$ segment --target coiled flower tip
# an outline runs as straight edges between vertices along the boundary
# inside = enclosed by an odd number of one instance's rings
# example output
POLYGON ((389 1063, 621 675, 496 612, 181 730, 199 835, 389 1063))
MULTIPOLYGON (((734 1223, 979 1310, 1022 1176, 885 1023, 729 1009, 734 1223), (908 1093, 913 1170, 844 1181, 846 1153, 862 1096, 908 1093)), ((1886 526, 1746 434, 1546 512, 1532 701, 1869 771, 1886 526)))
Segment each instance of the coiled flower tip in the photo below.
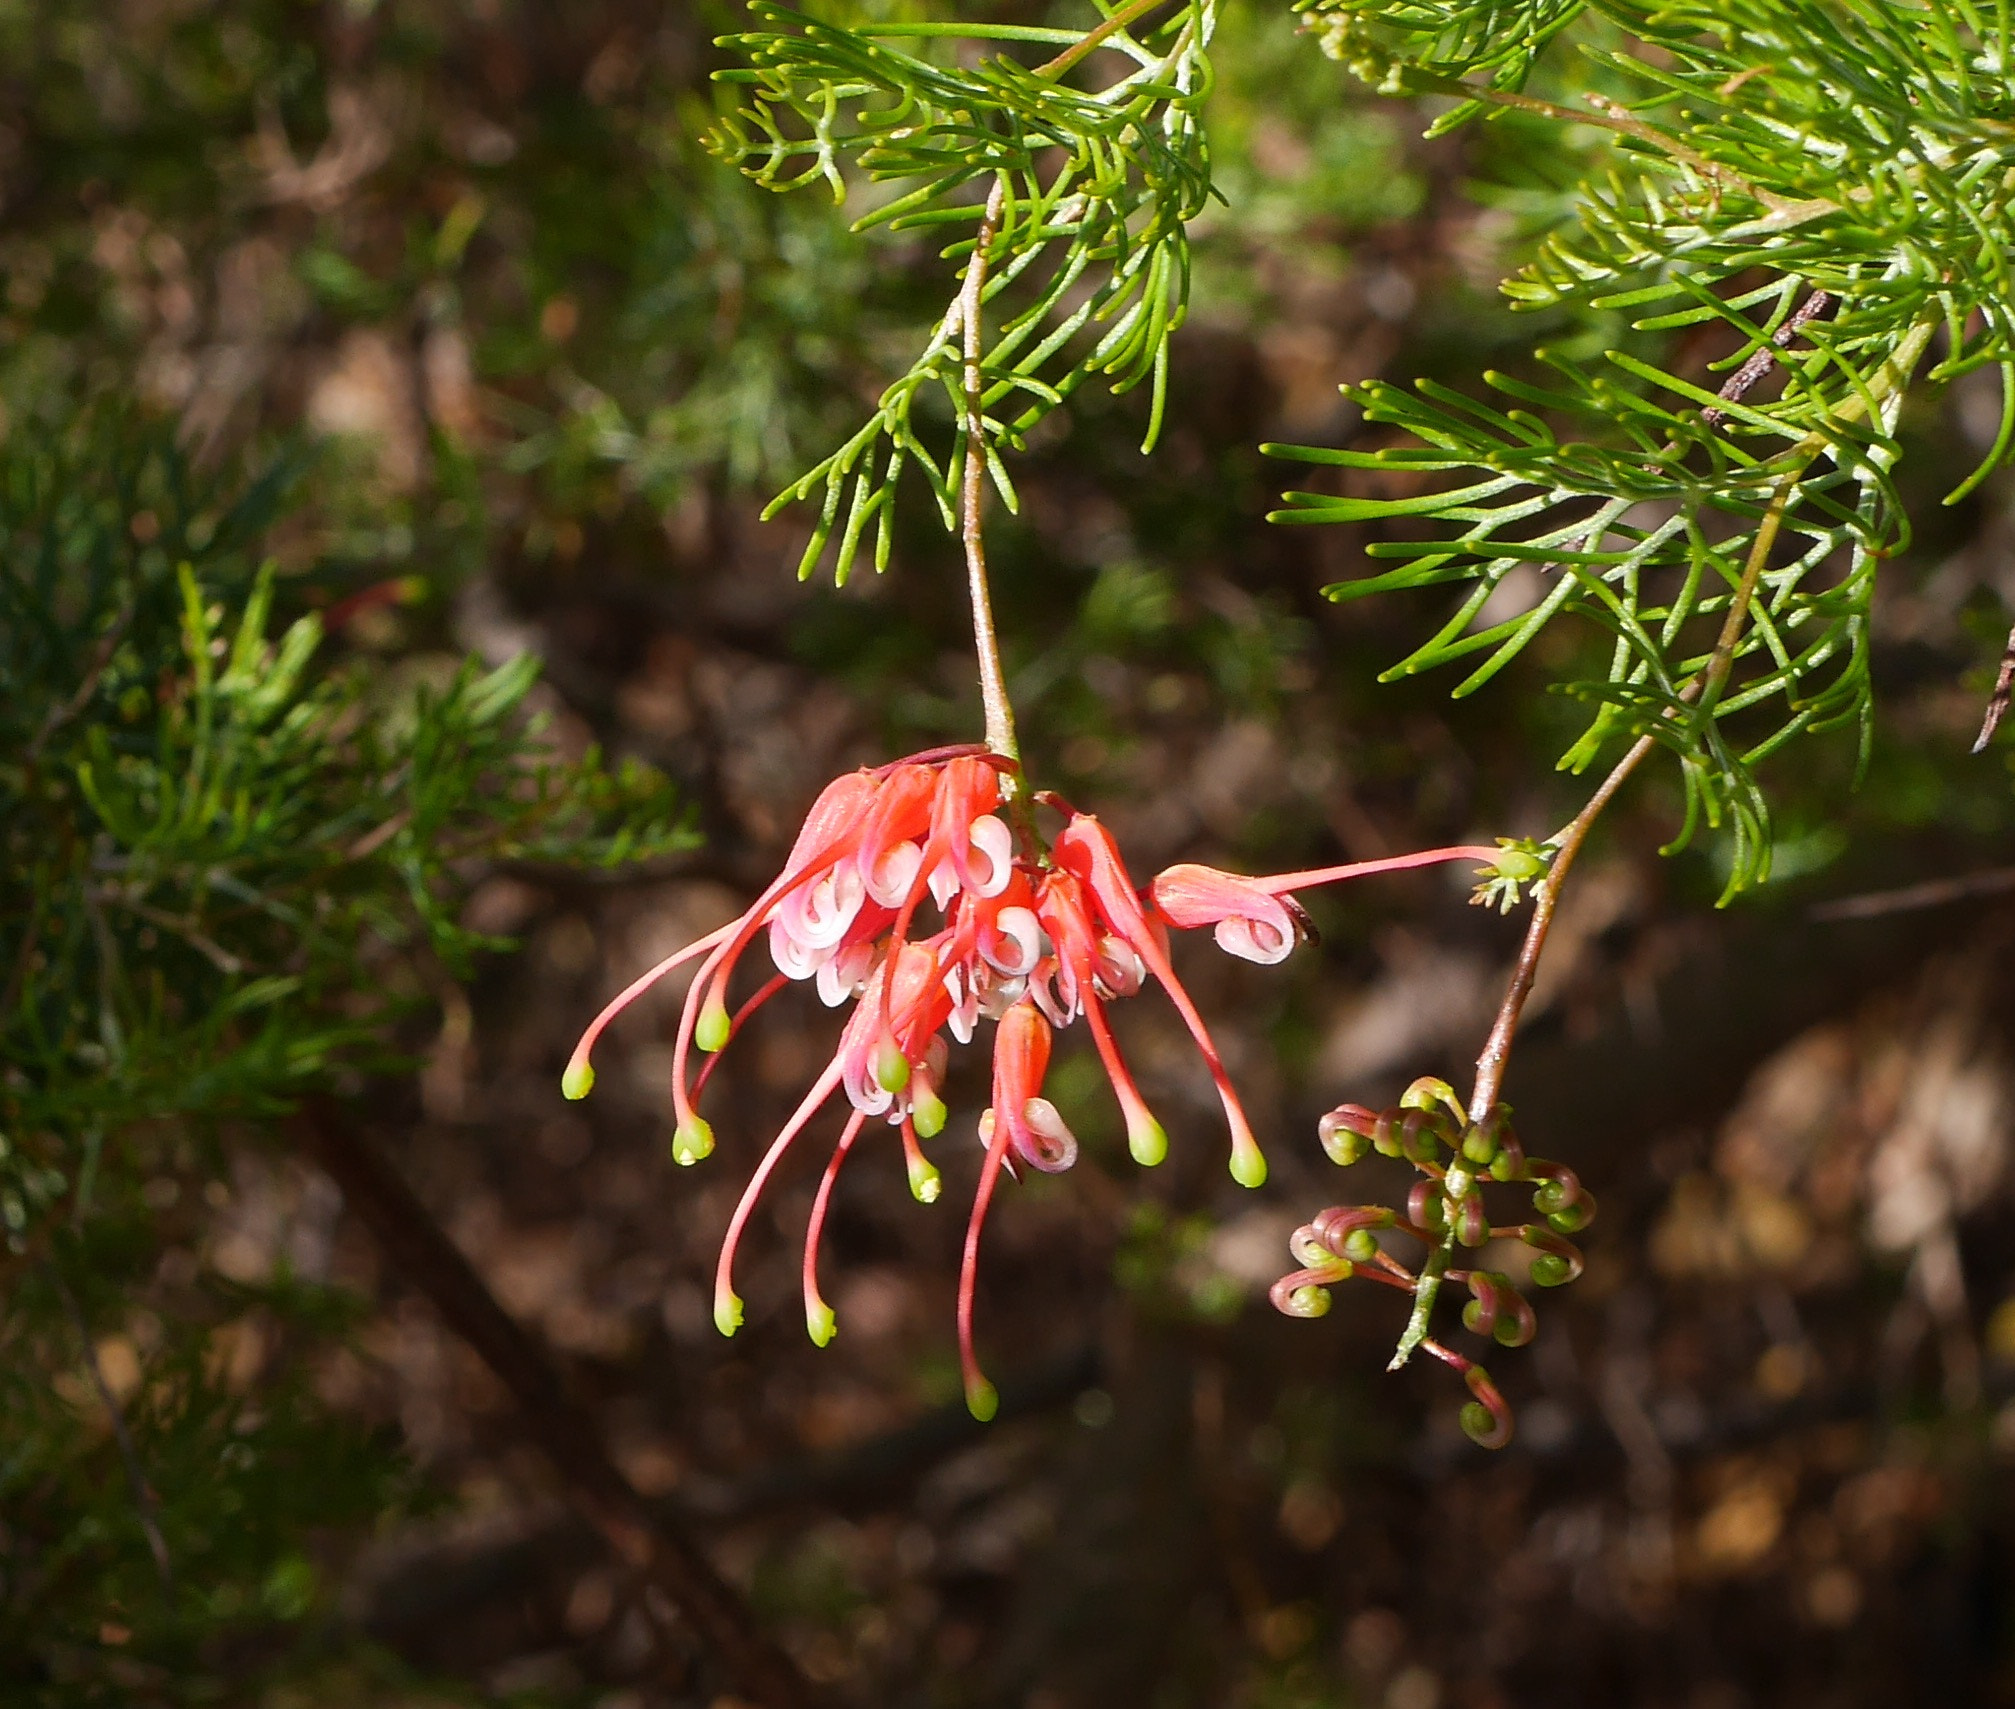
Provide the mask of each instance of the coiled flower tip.
POLYGON ((730 1220, 717 1263, 714 1318, 723 1335, 739 1329, 745 1308, 733 1285, 733 1260, 758 1200, 794 1143, 835 1096, 843 1096, 848 1114, 814 1198, 802 1256, 806 1330, 822 1346, 836 1333, 837 1319, 818 1289, 817 1254, 839 1169, 872 1123, 898 1130, 912 1195, 927 1205, 940 1197, 943 1177, 921 1148, 949 1122, 942 1091, 951 1042, 970 1043, 983 1020, 994 1023, 992 1102, 977 1123, 984 1156, 971 1207, 959 1285, 958 1328, 968 1407, 986 1419, 999 1404, 974 1355, 973 1314, 981 1231, 1002 1171, 1065 1172, 1078 1158, 1078 1139, 1042 1089, 1054 1033, 1084 1020, 1125 1122, 1131 1156, 1150 1167, 1166 1157, 1168 1136, 1145 1102, 1117 1046, 1106 1010, 1154 981, 1172 1001, 1214 1083, 1230 1134, 1230 1173, 1249 1188, 1266 1180, 1266 1162, 1210 1033, 1169 961, 1166 932, 1210 926, 1224 949, 1260 963, 1277 962, 1312 933, 1294 890, 1350 877, 1458 860, 1496 861, 1499 850, 1467 846, 1270 878, 1249 878, 1189 864, 1169 868, 1144 891, 1133 883, 1114 838, 1097 819, 1044 796, 1066 818, 1061 832, 1044 843, 1028 810, 1002 811, 1023 789, 1015 763, 975 747, 943 748, 835 778, 812 804, 782 870, 740 916, 660 962, 619 993, 585 1030, 561 1078, 564 1095, 580 1099, 594 1087, 591 1051, 611 1020, 677 967, 699 962, 679 1018, 672 1060, 673 1161, 687 1167, 714 1151, 714 1129, 696 1108, 717 1062, 754 1013, 787 983, 808 983, 829 1008, 851 1005, 832 1056, 759 1161, 730 1220), (733 1008, 729 995, 743 955, 763 937, 776 973, 733 1008))

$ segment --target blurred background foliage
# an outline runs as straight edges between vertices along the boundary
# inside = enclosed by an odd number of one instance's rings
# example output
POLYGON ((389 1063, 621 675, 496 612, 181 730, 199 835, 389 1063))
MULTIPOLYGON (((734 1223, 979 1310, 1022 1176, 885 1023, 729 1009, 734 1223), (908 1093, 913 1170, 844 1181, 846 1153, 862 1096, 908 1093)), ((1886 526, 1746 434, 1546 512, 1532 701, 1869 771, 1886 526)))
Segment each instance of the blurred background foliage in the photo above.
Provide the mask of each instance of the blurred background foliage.
MULTIPOLYGON (((1311 1139, 1319 1110, 1460 1068, 1478 1045, 1513 930, 1427 877, 1321 898, 1324 947, 1268 974, 1200 958, 1193 975, 1277 1162, 1262 1201, 1226 1192, 1176 1032, 1133 1015, 1126 1043, 1175 1140, 1169 1168, 1138 1178, 1085 1062, 1061 1061, 1051 1090, 1088 1145, 1072 1178, 1028 1183, 998 1223, 984 1307, 1008 1380, 990 1433, 960 1423, 948 1324, 958 1229, 910 1204, 894 1168, 849 1176, 829 1236, 843 1335, 821 1356, 796 1336, 784 1248, 810 1186, 794 1178, 749 1262, 749 1330, 730 1347, 707 1324, 702 1279, 750 1149, 788 1110, 824 1022, 783 1000, 724 1083, 723 1161, 675 1179, 664 1161, 665 1009, 642 1005, 587 1112, 560 1103, 556 1074, 577 1026, 631 974, 742 906, 833 772, 978 728, 955 555, 922 491, 905 495, 891 570, 836 590, 791 580, 809 522, 759 509, 861 418, 944 301, 944 266, 916 236, 852 235, 820 196, 770 196, 701 150, 730 5, 511 0, 0 0, 0 1039, 0 1345, 0 1695, 24 1702, 714 1704, 720 1682, 662 1651, 636 1592, 569 1515, 493 1382, 355 1226, 277 1112, 309 1088, 346 1098, 511 1310, 554 1350, 631 1481, 687 1516, 813 1680, 863 1704, 1038 1705, 1847 1704, 2011 1695, 2015 1273, 2008 1260, 2007 764, 1964 754, 2008 619, 2012 489, 1996 479, 1947 512, 1929 476, 1972 465, 1996 432, 1997 401, 1966 382, 1903 422, 1916 538, 1878 605, 1876 750, 1858 793, 1847 736, 1773 769, 1778 880, 1723 916, 1714 846, 1660 863, 1679 792, 1650 779, 1608 823, 1564 918, 1509 1092, 1529 1142, 1572 1161, 1605 1202, 1587 1279, 1513 1376, 1522 1442, 1488 1465, 1451 1434, 1437 1384, 1378 1375, 1394 1323, 1356 1299, 1313 1326, 1267 1313, 1287 1231, 1338 1191, 1311 1139), (1936 908, 1826 923, 1814 901, 1959 875, 1936 908)), ((1374 684, 1419 628, 1406 599, 1330 606, 1376 525, 1281 533, 1259 521, 1289 476, 1259 442, 1359 443, 1339 381, 1520 370, 1536 337, 1589 353, 1640 337, 1594 318, 1510 314, 1495 287, 1562 214, 1582 144, 1520 116, 1426 143, 1424 113, 1352 87, 1275 4, 1224 5, 1209 114, 1214 178, 1161 446, 1139 457, 1145 398, 1080 391, 1034 440, 992 550, 1023 739, 1039 773, 1118 826, 1143 869, 1180 857, 1290 867, 1487 834, 1544 835, 1575 803, 1549 769, 1578 720, 1538 685, 1574 664, 1551 633, 1489 694, 1451 707, 1439 683, 1374 684)), ((1061 0, 1001 14, 1083 23, 1061 0)))

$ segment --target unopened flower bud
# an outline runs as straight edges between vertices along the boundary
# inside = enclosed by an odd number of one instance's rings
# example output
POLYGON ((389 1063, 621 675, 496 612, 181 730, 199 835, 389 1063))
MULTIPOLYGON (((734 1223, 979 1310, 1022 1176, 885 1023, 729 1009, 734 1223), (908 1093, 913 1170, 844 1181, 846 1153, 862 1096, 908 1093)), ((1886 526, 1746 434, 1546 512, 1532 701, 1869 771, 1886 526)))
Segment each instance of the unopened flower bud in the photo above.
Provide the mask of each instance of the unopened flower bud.
POLYGON ((1581 1198, 1583 1191, 1577 1174, 1570 1167, 1541 1159, 1531 1159, 1528 1164, 1529 1172, 1540 1180, 1533 1194, 1533 1209, 1541 1215, 1548 1215, 1572 1205, 1581 1198))
POLYGON ((1372 1135, 1380 1119, 1377 1113, 1361 1105, 1343 1104, 1324 1115, 1318 1122, 1318 1138, 1327 1156, 1339 1166, 1347 1167, 1361 1159, 1370 1147, 1372 1135))
POLYGON ((1588 1226, 1595 1218, 1597 1207, 1595 1197, 1584 1189, 1577 1201, 1547 1215, 1548 1225, 1561 1234, 1575 1234, 1588 1226))
POLYGON ((1307 1319, 1319 1318, 1327 1314, 1333 1301, 1329 1289, 1312 1284, 1306 1284, 1293 1290, 1289 1297, 1288 1308, 1290 1315, 1307 1319))
POLYGON ((1289 1240, 1289 1249, 1296 1262, 1306 1267, 1313 1267, 1334 1261, 1336 1255, 1314 1227, 1305 1225, 1294 1231, 1289 1240))
POLYGON ((1372 1146, 1381 1156, 1396 1157, 1400 1155, 1400 1142, 1398 1128, 1401 1112, 1394 1110, 1387 1110, 1380 1113, 1375 1120, 1370 1136, 1372 1146))
POLYGON ((1461 1150, 1465 1160, 1479 1167, 1487 1167, 1497 1157, 1509 1131, 1510 1107, 1501 1103, 1494 1106, 1484 1120, 1468 1128, 1462 1138, 1461 1150))
POLYGON ((1554 1287, 1567 1284, 1578 1278, 1584 1267, 1581 1253, 1572 1243, 1544 1226, 1527 1224, 1518 1231, 1521 1241, 1536 1252, 1530 1267, 1530 1275, 1535 1286, 1554 1287))
POLYGON ((1346 1236, 1342 1244, 1343 1256, 1356 1263, 1369 1263, 1376 1259, 1379 1249, 1375 1235, 1370 1230, 1361 1228, 1353 1231, 1346 1236))
POLYGON ((1409 1110, 1433 1111, 1445 1108, 1460 1112, 1461 1106, 1452 1087, 1444 1080, 1430 1076, 1422 1076, 1411 1083, 1400 1099, 1401 1108, 1409 1110))
POLYGON ((1439 1183, 1423 1179, 1415 1183, 1408 1196, 1408 1220, 1417 1227, 1438 1233, 1447 1226, 1447 1206, 1439 1183))
POLYGON ((1437 1159, 1438 1141, 1437 1126, 1443 1125, 1434 1113, 1417 1109, 1405 1111, 1399 1123, 1399 1150, 1409 1161, 1418 1165, 1434 1163, 1437 1159))
POLYGON ((1490 1225, 1481 1194, 1473 1191, 1463 1197, 1458 1208, 1455 1227, 1458 1241, 1465 1247, 1474 1248, 1482 1246, 1489 1239, 1490 1225))
POLYGON ((1482 1366, 1470 1365, 1464 1372, 1464 1380, 1475 1398, 1461 1408, 1460 1419, 1463 1431, 1482 1447, 1499 1450, 1510 1442, 1513 1432, 1512 1411, 1482 1366))

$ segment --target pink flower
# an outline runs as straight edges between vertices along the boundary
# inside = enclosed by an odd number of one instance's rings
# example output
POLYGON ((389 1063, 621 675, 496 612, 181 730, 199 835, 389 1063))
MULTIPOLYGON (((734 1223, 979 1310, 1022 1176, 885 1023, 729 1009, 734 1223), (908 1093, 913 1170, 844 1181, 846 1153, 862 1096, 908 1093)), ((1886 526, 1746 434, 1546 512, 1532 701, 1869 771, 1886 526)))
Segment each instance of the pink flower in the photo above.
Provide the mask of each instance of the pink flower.
POLYGON ((674 1161, 689 1166, 712 1152, 714 1132, 697 1107, 719 1056, 758 1007, 790 982, 811 982, 828 1007, 853 1003, 831 1057, 756 1167, 730 1220, 717 1263, 714 1314, 723 1334, 740 1326, 743 1304, 733 1285, 733 1261, 756 1204, 789 1149, 836 1093, 849 1111, 814 1198, 802 1258, 807 1331, 823 1346, 836 1327, 817 1280, 819 1242, 839 1170, 871 1123, 898 1129, 913 1194, 926 1204, 938 1198, 942 1180, 920 1145, 942 1131, 949 1116, 941 1094, 951 1040, 970 1042, 983 1019, 995 1021, 992 1103, 978 1123, 985 1154, 966 1232, 957 1314, 968 1405, 985 1418, 997 1403, 973 1352, 973 1312, 981 1232, 1002 1170, 1067 1171, 1079 1153, 1076 1137, 1042 1090, 1054 1032, 1084 1018, 1126 1122, 1130 1152, 1143 1165, 1161 1161, 1168 1141, 1123 1062, 1105 1010, 1154 978, 1176 1006, 1216 1084, 1231 1134, 1231 1173, 1248 1187, 1265 1181, 1266 1164, 1212 1038, 1167 957, 1167 929, 1212 925, 1225 949, 1265 963, 1280 960, 1308 931, 1292 888, 1447 859, 1494 859, 1499 851, 1464 848, 1260 880, 1184 864, 1161 874, 1144 897, 1103 825, 1049 798, 1068 822, 1046 846, 1026 809, 1004 818, 1003 799, 1021 782, 1013 763, 974 747, 945 748, 835 779, 814 802, 781 872, 740 917, 680 950, 624 989, 586 1029, 561 1081, 567 1097, 583 1097, 594 1083, 589 1054, 607 1023, 659 979, 690 960, 701 961, 679 1019, 673 1056, 674 1161), (762 935, 777 971, 731 1012, 728 995, 744 952, 762 935), (927 907, 936 929, 918 930, 927 907), (691 1072, 695 1045, 707 1060, 691 1072))

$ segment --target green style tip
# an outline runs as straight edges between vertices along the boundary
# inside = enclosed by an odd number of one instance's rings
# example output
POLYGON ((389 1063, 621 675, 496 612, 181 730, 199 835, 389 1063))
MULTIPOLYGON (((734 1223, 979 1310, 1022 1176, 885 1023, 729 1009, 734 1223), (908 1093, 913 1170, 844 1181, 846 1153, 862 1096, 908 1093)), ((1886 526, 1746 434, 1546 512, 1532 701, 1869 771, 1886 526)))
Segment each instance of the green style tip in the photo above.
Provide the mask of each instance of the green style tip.
POLYGON ((691 1167, 712 1153, 715 1144, 713 1131, 709 1123, 696 1115, 676 1127, 672 1142, 672 1158, 680 1167, 691 1167))
POLYGON ((1263 1185, 1268 1177, 1268 1168, 1263 1155, 1256 1145, 1235 1146, 1229 1160, 1229 1171, 1237 1183, 1249 1189, 1255 1189, 1263 1185))
POLYGON ((911 1075, 911 1065, 894 1041, 885 1038, 877 1048, 873 1066, 875 1081, 885 1090, 892 1094, 899 1094, 908 1086, 911 1075))
POLYGON ((710 995, 696 1020, 694 1040, 700 1050, 710 1053, 718 1052, 727 1044, 732 1032, 732 1021, 724 1005, 717 995, 710 995))
POLYGON ((1167 1134, 1160 1123, 1150 1116, 1145 1116, 1130 1125, 1128 1136, 1129 1150, 1136 1163, 1144 1167, 1155 1167, 1165 1160, 1168 1148, 1167 1134))
POLYGON ((920 1139, 932 1139, 942 1132, 948 1116, 947 1106, 929 1086, 920 1083, 912 1099, 911 1116, 914 1129, 920 1139))
POLYGON ((908 1171, 910 1189, 917 1202, 927 1205, 936 1202, 942 1191, 942 1178, 938 1169, 926 1160, 920 1160, 911 1164, 908 1171))
POLYGON ((719 1332, 725 1337, 732 1337, 743 1323, 743 1300, 729 1289, 718 1294, 714 1306, 714 1321, 719 1332))
POLYGON ((570 1101, 577 1101, 586 1097, 592 1089, 595 1082, 595 1073, 591 1064, 585 1059, 569 1062, 562 1076, 561 1085, 563 1096, 570 1101))
POLYGON ((807 1301, 806 1316, 808 1335, 815 1345, 822 1348, 829 1344, 836 1333, 836 1316, 824 1300, 807 1301))
POLYGON ((969 1411, 976 1420, 983 1423, 992 1421, 998 1410, 999 1400, 998 1393, 993 1384, 981 1376, 969 1381, 966 1386, 965 1397, 969 1411))

